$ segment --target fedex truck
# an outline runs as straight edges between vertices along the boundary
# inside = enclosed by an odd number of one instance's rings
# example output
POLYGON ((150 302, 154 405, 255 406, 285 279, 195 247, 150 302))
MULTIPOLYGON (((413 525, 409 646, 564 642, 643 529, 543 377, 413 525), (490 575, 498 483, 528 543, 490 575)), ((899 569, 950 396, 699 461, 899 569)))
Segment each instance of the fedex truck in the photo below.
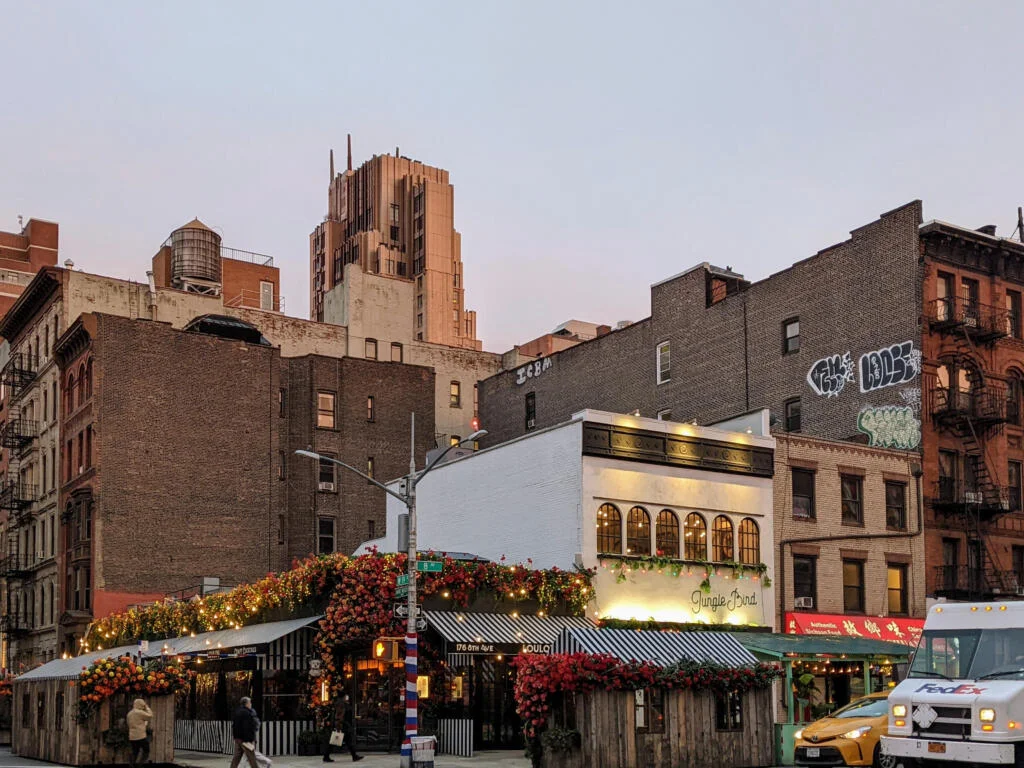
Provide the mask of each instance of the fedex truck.
POLYGON ((889 695, 888 735, 882 737, 882 751, 907 766, 1002 765, 1024 768, 1024 602, 939 604, 930 608, 920 643, 905 679, 889 695))

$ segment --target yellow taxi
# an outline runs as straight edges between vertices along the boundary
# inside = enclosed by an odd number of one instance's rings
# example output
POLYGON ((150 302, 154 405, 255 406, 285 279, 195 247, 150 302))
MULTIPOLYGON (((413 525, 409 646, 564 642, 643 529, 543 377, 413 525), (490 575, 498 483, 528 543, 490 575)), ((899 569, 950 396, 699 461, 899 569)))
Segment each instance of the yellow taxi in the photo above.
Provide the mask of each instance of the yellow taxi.
POLYGON ((872 766, 879 768, 894 768, 897 764, 896 758, 882 754, 880 748, 880 737, 887 734, 888 722, 888 691, 868 695, 855 700, 846 706, 796 732, 795 737, 795 764, 802 766, 872 766))

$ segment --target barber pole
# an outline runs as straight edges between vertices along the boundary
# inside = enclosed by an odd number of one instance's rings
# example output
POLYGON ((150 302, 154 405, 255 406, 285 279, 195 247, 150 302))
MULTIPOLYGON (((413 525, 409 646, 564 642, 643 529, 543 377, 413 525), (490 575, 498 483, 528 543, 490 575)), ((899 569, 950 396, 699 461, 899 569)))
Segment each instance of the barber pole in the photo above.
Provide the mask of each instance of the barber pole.
POLYGON ((418 668, 418 635, 410 632, 406 637, 406 678, 405 701, 406 707, 405 738, 402 745, 401 754, 404 764, 406 757, 411 763, 412 751, 412 744, 411 739, 418 734, 418 694, 417 690, 418 668))

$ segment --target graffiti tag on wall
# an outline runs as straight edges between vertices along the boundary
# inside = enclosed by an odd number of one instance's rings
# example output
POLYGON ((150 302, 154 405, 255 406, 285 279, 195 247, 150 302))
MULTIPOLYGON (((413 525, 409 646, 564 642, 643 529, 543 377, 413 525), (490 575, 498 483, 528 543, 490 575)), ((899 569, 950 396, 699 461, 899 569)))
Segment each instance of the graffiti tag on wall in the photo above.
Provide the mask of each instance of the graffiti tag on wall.
POLYGON ((861 409, 857 423, 858 430, 868 435, 870 446, 910 450, 917 448, 921 440, 921 423, 910 406, 874 406, 861 409))
POLYGON ((516 385, 522 385, 529 379, 539 377, 542 372, 549 370, 552 366, 552 362, 551 358, 546 357, 542 360, 538 360, 516 370, 516 385))
POLYGON ((888 387, 906 383, 914 379, 920 371, 921 363, 920 351, 914 350, 912 340, 866 353, 860 357, 859 363, 860 377, 860 392, 865 393, 888 387))
POLYGON ((855 371, 850 351, 842 355, 837 354, 820 359, 813 364, 807 375, 807 381, 816 394, 828 397, 838 397, 844 388, 847 382, 853 382, 855 377, 855 371))

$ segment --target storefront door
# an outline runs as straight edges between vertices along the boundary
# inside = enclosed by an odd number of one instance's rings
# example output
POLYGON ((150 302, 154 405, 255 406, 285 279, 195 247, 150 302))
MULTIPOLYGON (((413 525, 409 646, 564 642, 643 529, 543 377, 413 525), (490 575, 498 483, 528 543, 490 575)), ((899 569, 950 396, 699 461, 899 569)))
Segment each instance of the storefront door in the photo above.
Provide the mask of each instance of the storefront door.
POLYGON ((355 703, 356 744, 359 749, 383 751, 398 751, 404 735, 404 702, 402 696, 404 685, 404 670, 401 664, 382 663, 364 657, 355 659, 355 674, 353 678, 353 699, 355 703))
POLYGON ((475 733, 474 743, 481 749, 522 748, 521 723, 515 711, 514 692, 514 672, 506 660, 478 656, 473 667, 473 710, 475 733))

